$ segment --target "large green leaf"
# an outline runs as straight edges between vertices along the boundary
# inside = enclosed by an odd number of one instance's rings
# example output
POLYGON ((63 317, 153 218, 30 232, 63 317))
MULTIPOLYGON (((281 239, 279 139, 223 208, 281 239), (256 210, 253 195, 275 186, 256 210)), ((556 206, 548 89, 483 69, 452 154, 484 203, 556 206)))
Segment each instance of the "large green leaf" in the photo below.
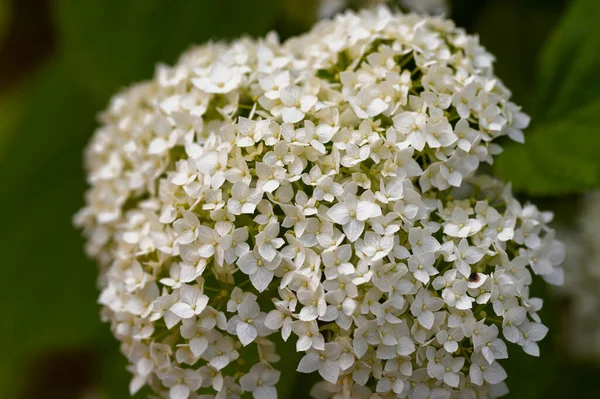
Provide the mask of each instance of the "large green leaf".
POLYGON ((511 143, 506 145, 504 153, 498 157, 496 171, 503 179, 512 181, 515 190, 532 195, 557 195, 583 192, 589 189, 600 187, 600 130, 596 121, 600 111, 600 79, 596 78, 600 66, 600 26, 597 22, 600 17, 600 2, 593 0, 575 0, 549 41, 540 59, 538 88, 533 127, 526 133, 526 145, 511 143))
POLYGON ((600 94, 600 82, 597 73, 600 67, 600 27, 598 23, 600 16, 600 3, 596 0, 574 0, 557 29, 550 36, 546 46, 540 58, 537 100, 538 105, 535 111, 535 116, 539 121, 560 119, 572 112, 599 98, 600 94))
POLYGON ((497 161, 496 172, 502 177, 512 182, 515 189, 535 195, 559 195, 567 193, 582 193, 590 189, 600 186, 600 125, 597 120, 600 113, 600 98, 565 117, 537 125, 527 133, 525 145, 513 144, 506 146, 505 152, 497 161))

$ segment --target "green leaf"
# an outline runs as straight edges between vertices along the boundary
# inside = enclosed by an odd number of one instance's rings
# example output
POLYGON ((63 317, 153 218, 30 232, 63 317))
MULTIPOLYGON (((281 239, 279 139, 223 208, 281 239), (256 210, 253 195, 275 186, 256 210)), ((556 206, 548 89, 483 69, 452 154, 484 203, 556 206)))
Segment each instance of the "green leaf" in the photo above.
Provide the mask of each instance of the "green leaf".
POLYGON ((597 20, 600 16, 600 2, 593 0, 574 0, 557 28, 551 35, 545 48, 540 57, 539 72, 539 79, 538 104, 535 115, 538 120, 552 120, 559 119, 597 99, 600 94, 600 81, 597 74, 600 67, 600 25, 597 20))
POLYGON ((512 182, 515 190, 536 196, 581 193, 600 186, 600 139, 597 120, 600 110, 600 81, 597 77, 597 72, 600 68, 600 27, 596 20, 600 15, 600 2, 593 0, 575 0, 555 32, 551 37, 541 57, 538 89, 533 127, 527 131, 525 145, 510 143, 506 145, 504 153, 498 157, 495 171, 501 178, 512 182))
POLYGON ((498 175, 507 181, 511 181, 515 190, 538 196, 559 195, 570 193, 582 193, 600 185, 600 136, 598 120, 600 113, 600 100, 596 100, 582 109, 572 113, 568 117, 536 126, 527 133, 525 145, 519 144, 507 145, 503 154, 498 157, 495 170, 498 175))

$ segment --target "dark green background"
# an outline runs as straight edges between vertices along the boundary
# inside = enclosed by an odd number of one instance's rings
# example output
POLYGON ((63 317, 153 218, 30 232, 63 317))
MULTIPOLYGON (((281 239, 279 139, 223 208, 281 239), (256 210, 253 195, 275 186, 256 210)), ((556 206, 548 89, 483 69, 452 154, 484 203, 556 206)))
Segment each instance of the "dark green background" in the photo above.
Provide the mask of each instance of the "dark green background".
MULTIPOLYGON (((150 78, 157 62, 173 63, 181 52, 194 43, 248 34, 256 37, 274 29, 284 38, 308 29, 316 14, 313 2, 304 0, 0 0, 0 263, 2 283, 0 290, 0 399, 127 398, 128 372, 107 325, 99 322, 95 265, 83 255, 83 242, 70 220, 81 204, 85 188, 81 152, 97 124, 94 116, 104 108, 111 94, 133 82, 150 78)), ((570 223, 577 208, 578 195, 588 189, 600 187, 599 135, 597 117, 600 113, 600 8, 598 0, 455 0, 452 13, 458 24, 481 35, 481 42, 497 56, 497 72, 535 121, 527 133, 528 146, 508 145, 495 170, 502 177, 513 182, 520 195, 556 211, 560 223, 570 223)), ((509 360, 503 363, 509 373, 510 398, 600 398, 594 379, 600 376, 599 364, 570 358, 564 336, 569 327, 561 322, 561 315, 570 310, 568 300, 550 294, 541 282, 536 286, 546 302, 543 317, 553 331, 543 343, 541 359, 530 358, 514 347, 509 360)), ((307 394, 307 379, 296 378, 292 363, 285 362, 286 390, 303 399, 307 394)))

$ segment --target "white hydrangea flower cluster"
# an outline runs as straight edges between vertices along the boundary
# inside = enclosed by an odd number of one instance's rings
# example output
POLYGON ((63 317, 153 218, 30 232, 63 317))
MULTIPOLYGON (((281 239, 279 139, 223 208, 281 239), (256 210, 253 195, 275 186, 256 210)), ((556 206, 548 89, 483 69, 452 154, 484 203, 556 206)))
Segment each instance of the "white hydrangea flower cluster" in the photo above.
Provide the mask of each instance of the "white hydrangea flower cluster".
POLYGON ((318 14, 320 18, 329 18, 351 5, 360 8, 366 8, 373 7, 384 4, 388 4, 400 6, 403 10, 418 13, 423 13, 431 15, 449 15, 450 8, 447 0, 364 0, 319 0, 318 14))
POLYGON ((100 262, 103 312, 131 365, 133 393, 147 384, 163 399, 236 398, 250 391, 255 398, 275 398, 280 372, 274 368, 278 357, 275 336, 293 340, 302 357, 297 370, 303 373, 318 372, 324 379, 312 389, 316 398, 473 398, 496 397, 506 392, 506 373, 498 361, 508 356, 505 339, 534 356, 547 330, 537 315, 542 301, 528 296, 533 273, 554 284, 562 281, 561 248, 547 224, 552 216, 514 199, 508 186, 476 172, 481 163, 490 164, 503 135, 519 141, 529 119, 509 99, 510 93, 493 74, 491 57, 477 41, 446 19, 392 13, 384 7, 355 14, 350 12, 316 25, 309 33, 280 44, 273 33, 263 40, 242 39, 230 44, 213 43, 188 51, 174 67, 159 66, 155 78, 115 96, 86 152, 90 189, 76 220, 87 236, 87 252, 100 262))
POLYGON ((565 314, 566 324, 570 327, 564 331, 566 336, 564 341, 571 356, 596 361, 600 360, 600 323, 597 316, 600 311, 600 191, 593 191, 584 195, 578 210, 577 224, 569 228, 562 228, 558 230, 559 237, 565 242, 567 249, 565 283, 559 290, 567 301, 568 310, 565 314))
POLYGON ((426 13, 432 15, 448 15, 450 10, 449 4, 449 0, 399 0, 400 5, 406 9, 414 12, 421 13, 426 13))

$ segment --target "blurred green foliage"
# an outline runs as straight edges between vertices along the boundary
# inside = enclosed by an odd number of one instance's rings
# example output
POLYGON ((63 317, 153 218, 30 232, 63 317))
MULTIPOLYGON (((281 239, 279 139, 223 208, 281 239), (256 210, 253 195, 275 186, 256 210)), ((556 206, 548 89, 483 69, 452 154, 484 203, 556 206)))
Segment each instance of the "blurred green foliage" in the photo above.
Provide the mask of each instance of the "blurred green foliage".
MULTIPOLYGON (((2 123, 4 153, 0 160, 0 178, 4 187, 0 202, 4 213, 0 231, 3 259, 3 276, 9 287, 0 291, 0 303, 7 304, 3 316, 10 322, 0 330, 0 341, 10 343, 0 357, 0 398, 13 399, 31 383, 33 364, 46 353, 72 347, 93 353, 93 371, 102 385, 99 389, 112 398, 127 398, 127 374, 124 370, 125 362, 117 352, 118 346, 105 325, 101 324, 95 302, 97 291, 95 283, 96 267, 83 255, 81 235, 71 225, 72 216, 82 204, 82 195, 85 188, 81 153, 95 126, 95 114, 102 109, 116 90, 138 80, 150 78, 156 61, 173 63, 181 52, 194 43, 246 34, 263 35, 272 27, 278 8, 275 0, 201 2, 180 0, 176 2, 99 0, 93 1, 62 0, 57 2, 58 54, 32 78, 28 79, 24 90, 24 104, 18 120, 10 127, 2 123)), ((0 117, 18 115, 9 108, 3 107, 0 117)), ((41 391, 49 398, 63 398, 57 394, 41 391)))
MULTIPOLYGON (((24 83, 22 90, 0 94, 0 180, 3 184, 0 206, 3 212, 0 234, 4 287, 0 292, 0 303, 4 305, 4 320, 0 333, 0 342, 7 343, 0 358, 0 399, 39 397, 66 399, 80 397, 76 391, 69 396, 42 383, 33 366, 45 355, 73 349, 90 355, 91 385, 102 398, 127 398, 128 375, 125 360, 118 352, 118 344, 98 315, 95 265, 84 257, 80 235, 71 225, 72 216, 82 204, 85 185, 81 153, 96 124, 94 117, 114 92, 135 81, 150 78, 156 62, 172 63, 190 44, 245 34, 262 35, 274 27, 286 36, 304 30, 314 15, 314 0, 302 7, 275 0, 166 1, 162 0, 57 0, 54 17, 58 48, 53 58, 24 83)), ((529 194, 562 194, 600 186, 600 158, 593 153, 600 145, 594 121, 600 110, 600 80, 594 75, 600 66, 600 24, 600 2, 593 0, 574 0, 544 50, 537 70, 533 63, 540 44, 560 12, 559 0, 540 12, 538 0, 520 2, 456 0, 455 12, 460 14, 459 23, 481 30, 482 41, 498 57, 498 74, 515 90, 516 102, 526 104, 526 112, 534 111, 534 126, 527 134, 527 146, 509 144, 496 169, 501 177, 514 181, 515 188, 529 194), (531 95, 531 81, 538 75, 537 95, 531 95), (541 23, 529 26, 532 16, 541 23)), ((542 283, 539 294, 546 300, 543 316, 554 333, 543 342, 541 359, 532 358, 512 347, 510 360, 503 363, 509 371, 510 398, 592 398, 588 385, 599 371, 597 365, 580 365, 568 359, 560 349, 559 308, 542 283)), ((298 362, 292 342, 283 351, 280 397, 307 398, 312 377, 297 378, 294 365, 298 362)))
POLYGON ((503 179, 512 181, 516 190, 532 195, 560 195, 583 192, 600 186, 600 138, 597 116, 600 112, 600 80, 597 73, 600 68, 600 2, 596 0, 574 0, 570 5, 564 17, 549 39, 540 57, 537 72, 537 90, 532 109, 533 125, 526 134, 527 145, 511 144, 506 146, 504 153, 498 159, 496 171, 503 179))

